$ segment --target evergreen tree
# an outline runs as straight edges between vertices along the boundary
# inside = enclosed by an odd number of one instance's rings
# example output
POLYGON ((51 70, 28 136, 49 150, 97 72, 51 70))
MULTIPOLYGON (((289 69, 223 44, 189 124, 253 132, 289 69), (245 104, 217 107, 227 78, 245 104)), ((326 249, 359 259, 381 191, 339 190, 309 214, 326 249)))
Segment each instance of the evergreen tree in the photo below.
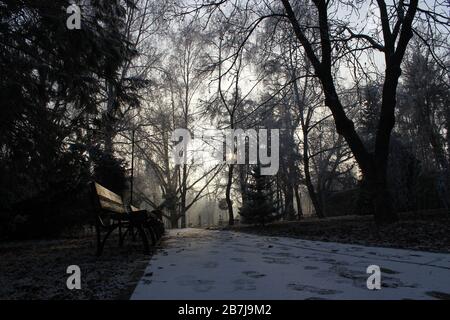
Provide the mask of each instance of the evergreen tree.
POLYGON ((250 178, 247 186, 246 195, 246 202, 239 210, 243 223, 249 223, 265 225, 265 223, 273 221, 279 218, 276 211, 276 206, 273 199, 274 198, 273 183, 273 178, 270 176, 261 175, 261 170, 259 165, 253 168, 250 173, 250 178))
POLYGON ((68 1, 43 0, 39 1, 28 0, 20 1, 0 0, 0 204, 0 225, 6 225, 18 214, 35 216, 44 224, 58 226, 53 216, 60 215, 62 220, 67 219, 67 213, 56 208, 57 200, 76 196, 83 189, 91 174, 87 157, 90 151, 103 143, 98 133, 105 100, 104 83, 114 84, 117 103, 135 105, 135 84, 128 81, 119 82, 120 67, 136 54, 123 31, 127 2, 92 0, 82 7, 80 30, 69 30, 66 25, 68 1), (17 206, 32 200, 46 198, 38 204, 28 205, 31 210, 19 210, 17 206), (55 209, 50 210, 47 204, 51 204, 55 209))

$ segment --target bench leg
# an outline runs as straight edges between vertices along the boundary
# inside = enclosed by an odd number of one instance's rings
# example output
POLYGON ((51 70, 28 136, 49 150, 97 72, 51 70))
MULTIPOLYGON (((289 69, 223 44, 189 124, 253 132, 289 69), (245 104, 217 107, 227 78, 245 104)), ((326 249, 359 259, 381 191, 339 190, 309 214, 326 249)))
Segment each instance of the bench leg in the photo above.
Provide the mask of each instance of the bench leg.
POLYGON ((150 253, 148 239, 144 229, 142 226, 138 226, 137 229, 141 237, 143 244, 144 250, 144 254, 146 254, 146 255, 150 253))
POLYGON ((157 233, 156 233, 154 228, 149 225, 146 226, 146 227, 148 231, 151 238, 152 244, 152 246, 155 246, 157 242, 158 238, 158 237, 157 233))
POLYGON ((129 228, 131 235, 132 241, 135 242, 136 242, 136 234, 133 226, 130 226, 129 228))
POLYGON ((123 232, 122 243, 123 243, 128 235, 129 235, 130 231, 130 228, 126 228, 124 234, 123 232))
POLYGON ((122 247, 124 243, 124 240, 125 234, 122 234, 122 224, 120 219, 119 222, 119 246, 122 247))
MULTIPOLYGON (((98 257, 102 254, 104 246, 106 242, 106 241, 111 234, 117 227, 117 226, 108 230, 108 231, 103 239, 98 244, 97 251, 97 255, 98 257)), ((98 241, 100 238, 100 233, 98 233, 98 241)))
POLYGON ((98 258, 101 255, 102 251, 101 239, 100 228, 97 224, 95 227, 97 243, 96 248, 97 248, 96 255, 98 258))

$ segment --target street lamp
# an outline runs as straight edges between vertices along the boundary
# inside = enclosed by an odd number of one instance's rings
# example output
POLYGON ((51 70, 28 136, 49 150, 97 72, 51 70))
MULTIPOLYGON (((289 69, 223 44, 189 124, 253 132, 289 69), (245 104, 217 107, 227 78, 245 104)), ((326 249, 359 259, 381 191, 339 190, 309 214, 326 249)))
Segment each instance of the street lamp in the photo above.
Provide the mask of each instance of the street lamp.
POLYGON ((133 197, 134 179, 134 153, 135 135, 135 130, 133 127, 132 134, 132 141, 131 160, 131 172, 130 191, 130 206, 134 205, 133 204, 133 197))

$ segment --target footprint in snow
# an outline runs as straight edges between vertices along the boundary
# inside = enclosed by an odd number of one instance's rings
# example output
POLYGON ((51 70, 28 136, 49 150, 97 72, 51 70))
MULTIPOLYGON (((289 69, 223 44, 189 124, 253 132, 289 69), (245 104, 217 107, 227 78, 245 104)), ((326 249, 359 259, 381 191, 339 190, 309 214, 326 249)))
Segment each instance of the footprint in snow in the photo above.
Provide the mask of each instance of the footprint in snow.
POLYGON ((234 285, 234 290, 237 291, 251 291, 256 290, 256 286, 254 281, 249 279, 237 279, 232 282, 234 285))
POLYGON ((176 281, 178 285, 191 287, 197 292, 207 292, 214 288, 214 285, 215 281, 211 280, 196 279, 194 276, 181 276, 176 279, 176 281))
POLYGON ((267 275, 258 272, 256 271, 243 271, 245 272, 241 272, 251 278, 255 278, 255 279, 264 277, 267 275))
POLYGON ((319 268, 315 266, 305 266, 304 269, 307 270, 316 270, 319 268))
POLYGON ((445 300, 450 300, 450 295, 449 293, 445 293, 436 291, 428 291, 430 292, 425 292, 425 294, 436 299, 445 300))
POLYGON ((382 267, 380 269, 382 273, 391 274, 399 274, 399 272, 386 268, 382 267))
POLYGON ((229 259, 236 262, 246 262, 246 260, 242 258, 236 257, 234 257, 232 258, 229 259))
POLYGON ((313 286, 297 284, 298 283, 292 283, 287 286, 291 289, 298 291, 305 291, 316 294, 323 295, 330 295, 339 293, 343 292, 338 290, 328 289, 318 288, 313 286))
POLYGON ((212 268, 216 268, 218 265, 218 263, 213 261, 209 261, 203 264, 204 269, 205 268, 212 269, 212 268))

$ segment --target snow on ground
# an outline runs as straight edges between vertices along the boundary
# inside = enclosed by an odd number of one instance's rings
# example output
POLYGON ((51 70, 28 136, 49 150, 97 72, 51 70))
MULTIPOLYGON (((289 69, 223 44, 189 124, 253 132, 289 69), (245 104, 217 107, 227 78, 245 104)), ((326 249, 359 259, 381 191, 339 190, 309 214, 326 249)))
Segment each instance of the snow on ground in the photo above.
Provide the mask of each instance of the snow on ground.
POLYGON ((228 231, 218 231, 194 229, 170 230, 162 250, 155 254, 132 295, 132 299, 236 299, 417 299, 450 298, 450 254, 444 254, 388 248, 381 248, 276 237, 265 237, 228 231), (365 283, 370 275, 365 272, 369 265, 378 265, 381 269, 382 290, 368 290, 365 283))

